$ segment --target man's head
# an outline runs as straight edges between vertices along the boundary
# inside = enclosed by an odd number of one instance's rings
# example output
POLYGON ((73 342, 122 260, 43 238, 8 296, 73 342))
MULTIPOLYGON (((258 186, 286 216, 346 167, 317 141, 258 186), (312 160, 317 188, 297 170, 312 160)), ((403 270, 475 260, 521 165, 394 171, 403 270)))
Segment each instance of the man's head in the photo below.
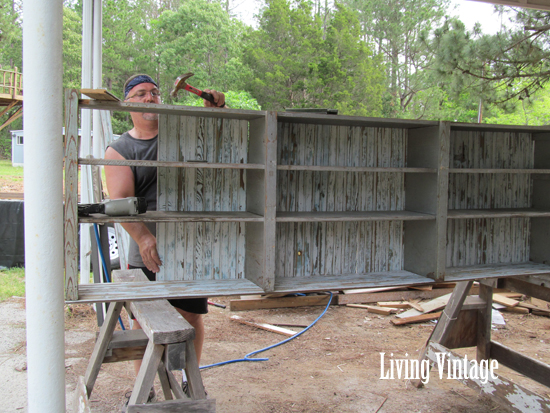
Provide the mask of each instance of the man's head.
MULTIPOLYGON (((149 76, 145 74, 136 74, 127 79, 124 85, 124 100, 130 99, 136 97, 144 97, 135 94, 140 88, 136 87, 143 85, 144 89, 148 85, 150 86, 146 89, 152 89, 151 85, 154 86, 153 90, 159 93, 157 83, 149 76)), ((158 93, 156 96, 160 96, 158 93)), ((156 94, 153 92, 154 96, 156 94)))
MULTIPOLYGON (((127 101, 135 103, 160 103, 160 92, 157 83, 149 76, 145 74, 138 74, 129 78, 124 85, 124 93, 125 97, 123 101, 127 101)), ((138 123, 140 118, 146 121, 158 121, 158 114, 154 113, 130 112, 135 126, 137 121, 138 123)))

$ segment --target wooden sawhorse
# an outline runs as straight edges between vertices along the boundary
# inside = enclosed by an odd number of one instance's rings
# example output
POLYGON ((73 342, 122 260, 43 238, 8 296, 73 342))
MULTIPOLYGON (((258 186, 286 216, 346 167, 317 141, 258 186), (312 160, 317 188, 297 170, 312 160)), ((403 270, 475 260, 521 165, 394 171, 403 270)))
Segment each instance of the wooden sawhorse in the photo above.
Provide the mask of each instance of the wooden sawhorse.
MULTIPOLYGON (((477 363, 492 359, 550 388, 550 366, 513 350, 491 339, 492 305, 493 288, 497 287, 497 279, 479 279, 480 286, 479 296, 467 296, 474 281, 466 281, 457 283, 449 301, 420 356, 419 363, 428 358, 432 364, 442 361, 441 355, 446 354, 442 366, 448 374, 448 359, 452 366, 464 364, 464 359, 448 349, 467 347, 477 347, 477 363)), ((472 389, 485 393, 502 406, 514 412, 550 412, 550 401, 500 376, 493 380, 490 376, 487 380, 461 376, 457 379, 472 389)), ((411 380, 416 387, 422 387, 422 380, 411 380)))
MULTIPOLYGON (((165 412, 169 411, 188 412, 215 412, 215 399, 207 399, 202 380, 194 347, 195 330, 164 298, 147 301, 121 301, 111 303, 98 337, 85 375, 80 381, 77 396, 78 411, 86 411, 87 400, 91 394, 102 363, 142 359, 142 364, 136 379, 126 412, 165 412), (143 330, 114 331, 117 322, 124 305, 140 324, 143 330), (146 404, 156 374, 158 374, 166 401, 146 404), (181 369, 186 372, 190 397, 187 397, 171 371, 181 369)), ((147 282, 148 280, 141 270, 120 270, 113 272, 113 282, 147 282)))

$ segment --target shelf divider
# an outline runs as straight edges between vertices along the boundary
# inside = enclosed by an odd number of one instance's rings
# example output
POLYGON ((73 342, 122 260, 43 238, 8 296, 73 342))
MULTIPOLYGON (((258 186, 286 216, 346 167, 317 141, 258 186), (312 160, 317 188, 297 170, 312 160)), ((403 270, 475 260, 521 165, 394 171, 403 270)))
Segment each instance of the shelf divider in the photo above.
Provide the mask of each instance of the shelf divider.
POLYGON ((78 116, 78 94, 76 89, 66 89, 65 94, 65 167, 64 232, 65 288, 65 296, 66 300, 78 300, 78 249, 79 240, 78 233, 78 116))

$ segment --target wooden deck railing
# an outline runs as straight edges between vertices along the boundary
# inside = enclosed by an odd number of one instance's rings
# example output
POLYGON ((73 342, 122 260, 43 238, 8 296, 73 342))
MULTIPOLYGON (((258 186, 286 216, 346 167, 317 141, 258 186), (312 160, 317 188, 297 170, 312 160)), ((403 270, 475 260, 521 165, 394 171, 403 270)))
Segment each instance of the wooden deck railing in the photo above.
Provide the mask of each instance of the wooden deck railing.
POLYGON ((0 95, 8 95, 14 98, 18 96, 22 96, 23 92, 22 73, 18 72, 18 67, 13 70, 6 70, 0 69, 0 95))

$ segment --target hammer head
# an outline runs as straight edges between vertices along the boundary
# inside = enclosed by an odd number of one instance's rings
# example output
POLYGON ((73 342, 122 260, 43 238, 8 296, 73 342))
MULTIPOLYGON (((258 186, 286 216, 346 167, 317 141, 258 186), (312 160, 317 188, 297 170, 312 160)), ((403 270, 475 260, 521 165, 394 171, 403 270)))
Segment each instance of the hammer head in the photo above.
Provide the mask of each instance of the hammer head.
POLYGON ((177 93, 180 89, 184 89, 186 85, 186 80, 195 74, 189 72, 187 73, 182 75, 177 78, 174 83, 174 88, 170 94, 172 97, 176 97, 177 93))

